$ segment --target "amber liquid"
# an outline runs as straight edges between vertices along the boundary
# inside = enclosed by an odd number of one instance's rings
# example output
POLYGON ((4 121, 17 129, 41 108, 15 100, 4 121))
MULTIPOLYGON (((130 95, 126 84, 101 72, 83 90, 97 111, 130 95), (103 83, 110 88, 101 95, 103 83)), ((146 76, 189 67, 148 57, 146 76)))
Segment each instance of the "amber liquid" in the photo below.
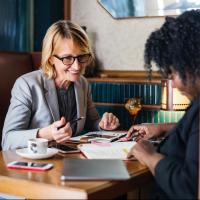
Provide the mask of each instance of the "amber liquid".
POLYGON ((132 122, 134 125, 135 121, 135 120, 142 107, 140 101, 140 99, 139 99, 131 98, 133 99, 129 99, 125 105, 125 107, 128 111, 131 116, 132 122))

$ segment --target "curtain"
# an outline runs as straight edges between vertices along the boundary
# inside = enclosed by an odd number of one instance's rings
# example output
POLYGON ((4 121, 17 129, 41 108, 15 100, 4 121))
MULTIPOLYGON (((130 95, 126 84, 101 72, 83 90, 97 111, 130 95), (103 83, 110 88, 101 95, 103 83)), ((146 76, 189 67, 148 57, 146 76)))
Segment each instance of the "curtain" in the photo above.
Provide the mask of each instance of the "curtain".
POLYGON ((31 38, 32 22, 31 9, 33 9, 32 6, 32 1, 30 0, 0 0, 0 50, 3 51, 30 51, 31 49, 31 38))

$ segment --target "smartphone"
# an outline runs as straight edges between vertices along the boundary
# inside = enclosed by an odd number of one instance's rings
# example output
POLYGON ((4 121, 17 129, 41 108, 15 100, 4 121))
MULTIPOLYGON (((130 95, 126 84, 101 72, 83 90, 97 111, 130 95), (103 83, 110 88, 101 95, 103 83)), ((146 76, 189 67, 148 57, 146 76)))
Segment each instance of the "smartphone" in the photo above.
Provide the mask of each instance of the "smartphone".
POLYGON ((63 144, 57 144, 53 146, 54 148, 58 149, 59 152, 64 153, 77 153, 81 151, 78 149, 78 148, 70 146, 67 146, 63 144))
POLYGON ((42 163, 30 162, 18 161, 14 161, 7 164, 8 169, 9 168, 14 169, 22 169, 29 170, 44 171, 52 168, 53 166, 53 164, 49 163, 42 163))

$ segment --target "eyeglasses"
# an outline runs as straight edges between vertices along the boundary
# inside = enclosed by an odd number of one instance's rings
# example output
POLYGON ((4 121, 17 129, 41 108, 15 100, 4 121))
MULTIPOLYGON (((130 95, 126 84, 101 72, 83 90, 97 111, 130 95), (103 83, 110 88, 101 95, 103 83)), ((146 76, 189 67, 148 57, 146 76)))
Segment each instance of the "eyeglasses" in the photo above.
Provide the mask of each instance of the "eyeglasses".
POLYGON ((74 56, 70 55, 65 57, 60 57, 56 55, 52 55, 55 57, 60 60, 61 60, 64 65, 72 65, 74 62, 76 58, 78 62, 81 63, 86 63, 90 60, 91 56, 90 54, 81 54, 83 55, 74 56))

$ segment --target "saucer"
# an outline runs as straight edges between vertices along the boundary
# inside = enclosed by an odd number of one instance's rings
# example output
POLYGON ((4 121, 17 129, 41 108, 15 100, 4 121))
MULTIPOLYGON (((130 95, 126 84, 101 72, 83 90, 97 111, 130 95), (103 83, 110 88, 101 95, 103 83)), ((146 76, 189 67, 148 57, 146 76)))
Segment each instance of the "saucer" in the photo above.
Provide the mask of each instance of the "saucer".
POLYGON ((58 153, 58 150, 53 148, 49 148, 47 149, 47 153, 43 154, 39 154, 29 153, 28 148, 25 148, 21 149, 17 149, 16 152, 17 154, 25 158, 34 159, 43 159, 51 157, 58 153))

